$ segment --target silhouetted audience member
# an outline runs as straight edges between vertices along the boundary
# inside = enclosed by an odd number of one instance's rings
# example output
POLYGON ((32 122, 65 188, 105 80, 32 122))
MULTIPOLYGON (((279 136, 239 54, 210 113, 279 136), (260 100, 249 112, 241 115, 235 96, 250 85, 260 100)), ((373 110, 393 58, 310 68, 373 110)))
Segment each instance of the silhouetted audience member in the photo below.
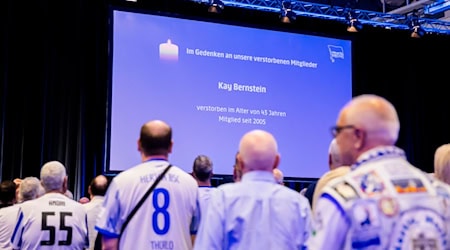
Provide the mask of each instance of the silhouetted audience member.
POLYGON ((108 179, 103 175, 99 175, 92 179, 88 187, 88 191, 90 199, 90 201, 82 205, 86 209, 87 215, 88 225, 89 241, 90 249, 93 250, 95 247, 95 240, 98 233, 95 229, 95 225, 102 206, 104 200, 104 196, 107 190, 108 184, 108 179))
POLYGON ((7 180, 5 180, 0 183, 0 208, 11 206, 16 203, 16 185, 13 181, 7 180))
POLYGON ((79 203, 84 204, 85 204, 91 201, 90 200, 88 197, 82 197, 79 199, 79 203))
POLYGON ((26 201, 35 199, 45 194, 45 190, 40 181, 37 177, 25 177, 21 182, 18 195, 20 203, 26 201))
MULTIPOLYGON (((316 194, 316 190, 321 190, 322 186, 317 189, 317 185, 318 185, 320 179, 322 179, 321 184, 324 184, 330 180, 330 176, 334 178, 337 175, 335 174, 340 175, 342 174, 341 169, 331 173, 329 172, 325 172, 327 173, 323 174, 327 176, 322 176, 320 177, 315 181, 310 184, 305 191, 304 194, 310 203, 310 204, 313 210, 315 201, 313 200, 317 199, 318 195, 316 194)), ((328 164, 329 170, 333 170, 337 168, 342 166, 342 162, 339 149, 335 139, 332 139, 329 145, 328 154, 328 164)))
POLYGON ((208 156, 204 155, 199 155, 194 159, 192 174, 197 181, 199 188, 199 195, 198 199, 201 213, 205 213, 210 197, 211 193, 215 188, 211 184, 211 179, 213 175, 213 164, 211 160, 208 156))
POLYGON ((35 199, 43 195, 45 191, 41 184, 39 179, 35 177, 28 177, 21 180, 18 194, 19 202, 11 206, 0 209, 0 249, 12 249, 11 242, 11 237, 15 227, 20 205, 25 202, 31 200, 35 199))
POLYGON ((313 211, 316 203, 322 192, 323 187, 330 181, 336 178, 344 175, 351 170, 349 166, 343 166, 342 159, 340 155, 340 151, 335 139, 334 138, 330 144, 329 151, 329 171, 322 175, 318 180, 315 186, 315 188, 313 193, 312 206, 313 211))

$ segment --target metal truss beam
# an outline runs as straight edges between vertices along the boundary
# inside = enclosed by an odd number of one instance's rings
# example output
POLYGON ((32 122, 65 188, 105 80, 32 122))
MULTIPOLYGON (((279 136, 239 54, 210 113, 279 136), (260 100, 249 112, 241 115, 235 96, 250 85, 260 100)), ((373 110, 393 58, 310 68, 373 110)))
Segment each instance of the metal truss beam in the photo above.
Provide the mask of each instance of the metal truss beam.
POLYGON ((425 6, 424 10, 425 14, 435 14, 440 13, 446 11, 450 9, 450 0, 446 0, 446 1, 441 0, 427 6, 425 6))
MULTIPOLYGON (((412 17, 407 14, 384 13, 364 10, 354 9, 353 13, 362 24, 378 27, 384 27, 388 29, 396 29, 409 30, 411 27, 412 17)), ((342 22, 346 22, 349 9, 347 8, 327 5, 309 2, 297 1, 290 1, 292 9, 297 15, 338 21, 342 22)), ((282 0, 222 0, 225 6, 239 7, 272 12, 280 12, 282 0)), ((450 22, 441 20, 418 17, 417 20, 426 33, 436 33, 450 35, 450 22)), ((193 0, 193 1, 205 3, 209 3, 209 0, 193 0)))

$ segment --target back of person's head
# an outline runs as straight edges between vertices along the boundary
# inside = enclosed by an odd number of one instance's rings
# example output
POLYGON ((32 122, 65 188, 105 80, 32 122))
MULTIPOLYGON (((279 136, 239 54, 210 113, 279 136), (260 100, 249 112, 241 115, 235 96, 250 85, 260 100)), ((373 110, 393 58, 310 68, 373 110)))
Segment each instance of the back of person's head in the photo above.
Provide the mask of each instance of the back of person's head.
POLYGON ((89 191, 90 195, 95 196, 104 196, 107 190, 108 186, 108 179, 103 175, 99 175, 92 179, 92 180, 89 186, 89 191))
POLYGON ((274 168, 273 170, 273 174, 276 182, 279 184, 284 184, 284 175, 282 171, 278 168, 274 168))
POLYGON ((333 139, 330 143, 328 152, 329 160, 329 169, 332 170, 343 165, 342 159, 340 155, 340 150, 336 142, 336 139, 333 139))
POLYGON ((373 94, 366 94, 355 97, 342 108, 339 114, 336 125, 337 125, 333 131, 336 140, 340 150, 340 155, 342 159, 342 164, 350 166, 355 163, 359 156, 365 152, 379 146, 393 146, 397 142, 400 126, 396 110, 392 104, 384 98, 373 94))
POLYGON ((277 143, 273 135, 266 131, 256 129, 258 130, 253 130, 245 134, 241 139, 239 146, 239 152, 238 159, 242 167, 243 173, 256 170, 268 171, 272 172, 273 168, 277 167, 279 162, 279 157, 277 143))
POLYGON ((14 203, 16 200, 16 185, 13 181, 9 180, 5 180, 0 183, 0 202, 3 204, 7 204, 14 203))
POLYGON ((40 176, 41 183, 44 188, 46 192, 55 191, 61 191, 62 193, 66 192, 67 177, 66 172, 65 166, 61 163, 57 161, 52 161, 45 163, 41 169, 40 176))
POLYGON ((213 174, 213 164, 211 160, 208 156, 204 155, 199 155, 194 159, 193 168, 193 173, 194 177, 200 181, 209 181, 213 174))
POLYGON ((435 152, 434 159, 434 177, 448 184, 450 184, 450 143, 446 144, 444 144, 438 147, 435 152))
POLYGON ((166 155, 171 152, 172 140, 172 130, 170 126, 166 123, 162 121, 158 120, 154 120, 146 123, 141 127, 139 142, 139 150, 147 156, 156 155, 166 155))
POLYGON ((364 94, 353 98, 344 108, 341 112, 339 119, 343 121, 347 125, 351 125, 363 129, 366 134, 368 147, 373 147, 383 145, 394 145, 397 141, 400 128, 399 119, 395 107, 387 100, 383 97, 371 94, 364 94))
POLYGON ((27 177, 22 180, 19 190, 20 203, 21 202, 22 202, 35 199, 41 196, 45 193, 45 191, 39 179, 35 177, 27 177))

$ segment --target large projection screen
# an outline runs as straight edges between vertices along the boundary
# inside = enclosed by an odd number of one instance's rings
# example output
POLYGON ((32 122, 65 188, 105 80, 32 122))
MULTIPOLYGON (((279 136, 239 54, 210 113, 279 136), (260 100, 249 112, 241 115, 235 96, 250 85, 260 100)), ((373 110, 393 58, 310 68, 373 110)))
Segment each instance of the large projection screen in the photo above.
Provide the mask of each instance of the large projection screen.
POLYGON ((279 167, 287 177, 318 178, 328 169, 328 147, 331 140, 330 127, 334 125, 340 108, 352 97, 351 40, 309 35, 292 32, 227 24, 119 9, 111 9, 111 77, 110 101, 106 172, 115 173, 128 169, 141 161, 137 146, 140 128, 145 122, 155 119, 163 120, 172 126, 174 146, 169 158, 171 163, 190 173, 195 156, 202 154, 209 156, 214 164, 214 174, 232 175, 234 159, 242 134, 254 129, 263 129, 272 133, 277 140, 281 159, 279 167))

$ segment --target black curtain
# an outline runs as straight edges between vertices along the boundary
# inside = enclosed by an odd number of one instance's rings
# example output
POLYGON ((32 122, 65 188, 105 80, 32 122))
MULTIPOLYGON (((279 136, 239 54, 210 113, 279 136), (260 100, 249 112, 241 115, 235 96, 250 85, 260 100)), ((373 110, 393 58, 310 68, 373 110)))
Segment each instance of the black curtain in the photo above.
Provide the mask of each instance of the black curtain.
MULTIPOLYGON (((0 180, 38 176, 41 165, 50 160, 59 160, 68 168, 69 186, 77 198, 86 195, 86 186, 93 177, 101 173, 105 163, 106 147, 109 78, 108 73, 108 4, 119 4, 104 0, 92 1, 82 0, 69 2, 40 0, 25 3, 11 0, 0 1, 1 20, 0 63, 1 90, 0 95, 0 129, 0 180)), ((446 89, 450 41, 449 36, 430 34, 420 39, 409 38, 409 31, 389 30, 381 28, 365 27, 361 32, 354 34, 345 33, 345 24, 333 21, 308 18, 298 18, 295 24, 278 24, 278 15, 250 10, 228 8, 220 16, 212 16, 197 4, 163 1, 156 5, 139 7, 154 8, 194 16, 202 15, 207 18, 256 25, 269 28, 274 27, 311 34, 346 37, 353 39, 354 77, 353 94, 372 93, 384 96, 396 105, 401 121, 400 137, 397 144, 405 150, 410 161, 425 171, 432 172, 434 150, 441 144, 450 142, 448 100, 446 89)))
POLYGON ((39 177, 40 166, 51 159, 61 161, 67 167, 69 178, 69 188, 75 193, 84 195, 85 187, 92 177, 101 172, 104 156, 104 145, 107 95, 105 90, 107 86, 107 15, 106 2, 101 1, 32 1, 27 3, 7 0, 0 3, 1 15, 1 97, 1 144, 0 179, 23 178, 29 176, 39 177))

